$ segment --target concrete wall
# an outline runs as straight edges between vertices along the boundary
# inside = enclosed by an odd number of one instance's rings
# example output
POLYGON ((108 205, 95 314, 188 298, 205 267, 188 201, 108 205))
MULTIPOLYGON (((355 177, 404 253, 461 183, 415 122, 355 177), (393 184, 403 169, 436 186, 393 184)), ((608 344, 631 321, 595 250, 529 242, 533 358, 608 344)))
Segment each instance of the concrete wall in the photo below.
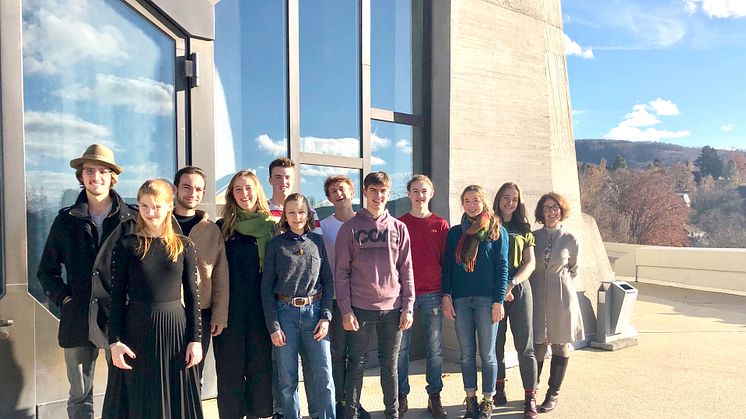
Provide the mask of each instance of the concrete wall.
POLYGON ((475 183, 485 187, 492 198, 501 184, 507 181, 516 181, 522 186, 529 214, 542 194, 552 190, 567 196, 574 213, 564 224, 580 236, 585 246, 580 274, 576 282, 584 314, 586 330, 591 334, 595 329, 595 291, 600 280, 613 277, 595 222, 589 217, 581 215, 577 171, 571 120, 569 89, 563 43, 561 10, 559 0, 492 1, 484 0, 433 1, 432 154, 433 174, 436 190, 433 209, 456 223, 462 213, 459 197, 465 186, 475 183))
POLYGON ((616 275, 633 278, 637 281, 664 284, 687 288, 700 289, 742 295, 746 295, 746 249, 696 248, 684 248, 649 246, 604 242, 616 275))

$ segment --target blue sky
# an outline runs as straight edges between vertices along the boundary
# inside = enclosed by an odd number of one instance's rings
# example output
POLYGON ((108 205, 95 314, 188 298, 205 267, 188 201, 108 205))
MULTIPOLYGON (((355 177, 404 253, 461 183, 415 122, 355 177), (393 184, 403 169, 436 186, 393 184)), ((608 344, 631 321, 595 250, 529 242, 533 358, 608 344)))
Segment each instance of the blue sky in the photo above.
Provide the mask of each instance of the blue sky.
POLYGON ((575 139, 605 138, 658 141, 688 146, 746 149, 746 0, 567 0, 562 2, 565 38, 575 139))

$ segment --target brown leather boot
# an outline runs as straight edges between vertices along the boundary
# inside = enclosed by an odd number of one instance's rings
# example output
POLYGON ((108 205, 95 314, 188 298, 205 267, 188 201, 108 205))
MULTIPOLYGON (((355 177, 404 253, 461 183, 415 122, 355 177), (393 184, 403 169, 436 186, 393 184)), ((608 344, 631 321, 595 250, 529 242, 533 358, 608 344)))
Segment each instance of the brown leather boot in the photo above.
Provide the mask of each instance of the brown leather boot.
POLYGON ((444 408, 441 401, 440 393, 433 393, 429 395, 427 409, 430 413, 433 419, 443 419, 447 418, 447 413, 444 408))
POLYGON ((525 390, 524 415, 524 419, 534 419, 538 418, 537 408, 535 394, 536 396, 536 389, 532 389, 528 390, 525 390))
POLYGON ((542 413, 550 412, 556 407, 558 400, 558 394, 565 375, 569 358, 556 355, 552 355, 550 368, 549 387, 544 402, 538 407, 538 411, 542 413))
POLYGON ((398 396, 398 410, 399 418, 402 418, 408 410, 408 402, 407 395, 402 393, 401 392, 398 396))
POLYGON ((496 382, 496 392, 493 398, 493 402, 495 406, 503 406, 507 404, 507 397, 505 391, 505 379, 498 379, 496 382))

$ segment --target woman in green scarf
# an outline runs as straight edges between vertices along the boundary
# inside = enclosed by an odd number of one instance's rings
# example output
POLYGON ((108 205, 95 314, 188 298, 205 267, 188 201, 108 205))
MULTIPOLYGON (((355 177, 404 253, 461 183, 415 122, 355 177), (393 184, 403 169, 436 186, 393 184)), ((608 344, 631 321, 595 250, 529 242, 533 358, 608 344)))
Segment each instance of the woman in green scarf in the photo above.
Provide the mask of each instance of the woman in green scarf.
POLYGON ((267 417, 272 415, 272 363, 271 358, 272 344, 266 329, 261 298, 262 273, 265 253, 268 242, 277 232, 277 226, 270 214, 266 197, 257 176, 251 171, 240 171, 233 176, 226 191, 226 202, 219 225, 226 241, 226 252, 229 269, 230 292, 228 318, 228 325, 221 335, 214 337, 218 393, 217 399, 220 418, 267 417))

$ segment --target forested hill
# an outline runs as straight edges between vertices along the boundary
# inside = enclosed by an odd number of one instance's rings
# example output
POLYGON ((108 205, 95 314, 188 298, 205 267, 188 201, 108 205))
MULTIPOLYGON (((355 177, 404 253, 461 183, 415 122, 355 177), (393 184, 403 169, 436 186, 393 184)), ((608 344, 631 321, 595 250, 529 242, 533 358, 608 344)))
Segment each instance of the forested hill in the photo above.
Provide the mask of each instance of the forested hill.
MULTIPOLYGON (((638 168, 646 167, 657 158, 665 166, 669 166, 674 163, 679 162, 695 161, 700 154, 702 148, 692 147, 686 147, 678 145, 656 142, 637 142, 618 140, 596 139, 580 139, 575 141, 576 155, 578 162, 597 164, 604 158, 609 165, 613 163, 618 155, 622 156, 629 167, 638 168)), ((725 150, 718 150, 718 154, 725 162, 733 151, 725 150)))

